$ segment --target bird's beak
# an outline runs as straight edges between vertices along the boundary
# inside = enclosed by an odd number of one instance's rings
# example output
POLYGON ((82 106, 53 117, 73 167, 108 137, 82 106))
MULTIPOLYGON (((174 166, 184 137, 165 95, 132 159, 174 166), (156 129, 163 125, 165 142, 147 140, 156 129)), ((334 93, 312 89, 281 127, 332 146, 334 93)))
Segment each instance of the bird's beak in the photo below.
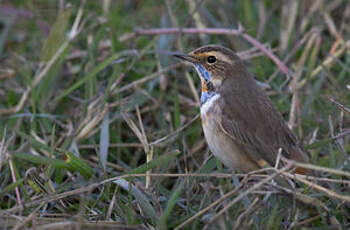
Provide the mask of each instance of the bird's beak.
POLYGON ((194 63, 199 61, 193 56, 186 54, 173 54, 174 57, 184 60, 193 64, 194 63))

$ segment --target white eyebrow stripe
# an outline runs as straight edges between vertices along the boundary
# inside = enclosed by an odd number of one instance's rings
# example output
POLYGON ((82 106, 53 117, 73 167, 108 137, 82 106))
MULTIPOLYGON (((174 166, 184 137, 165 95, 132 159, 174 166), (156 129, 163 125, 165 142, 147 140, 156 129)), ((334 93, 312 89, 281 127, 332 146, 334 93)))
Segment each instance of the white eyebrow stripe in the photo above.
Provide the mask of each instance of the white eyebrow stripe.
POLYGON ((214 56, 219 60, 224 61, 228 63, 230 63, 233 61, 231 60, 226 56, 219 52, 215 51, 210 51, 205 53, 207 57, 208 56, 214 56))

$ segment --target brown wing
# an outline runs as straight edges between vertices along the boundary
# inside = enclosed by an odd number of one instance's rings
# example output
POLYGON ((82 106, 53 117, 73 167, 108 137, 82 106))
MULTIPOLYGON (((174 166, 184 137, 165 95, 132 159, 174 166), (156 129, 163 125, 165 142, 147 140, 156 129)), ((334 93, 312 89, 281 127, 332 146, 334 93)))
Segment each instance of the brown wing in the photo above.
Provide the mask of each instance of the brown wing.
POLYGON ((283 150, 282 154, 287 158, 302 162, 308 162, 308 158, 302 150, 295 137, 287 126, 282 116, 274 107, 271 101, 250 76, 246 76, 244 80, 232 82, 233 88, 224 90, 219 93, 223 94, 220 101, 222 110, 222 118, 220 124, 224 132, 228 135, 246 151, 258 164, 262 160, 268 162, 272 167, 275 163, 279 147, 283 150))

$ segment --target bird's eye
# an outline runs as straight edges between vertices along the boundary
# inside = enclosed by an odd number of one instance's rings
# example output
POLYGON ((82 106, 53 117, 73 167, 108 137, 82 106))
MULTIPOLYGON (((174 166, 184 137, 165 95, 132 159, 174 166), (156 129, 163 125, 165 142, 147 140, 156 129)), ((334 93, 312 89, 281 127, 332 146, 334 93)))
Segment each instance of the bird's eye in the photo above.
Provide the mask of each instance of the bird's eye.
POLYGON ((210 56, 207 58, 207 62, 211 64, 216 62, 216 57, 214 56, 210 56))

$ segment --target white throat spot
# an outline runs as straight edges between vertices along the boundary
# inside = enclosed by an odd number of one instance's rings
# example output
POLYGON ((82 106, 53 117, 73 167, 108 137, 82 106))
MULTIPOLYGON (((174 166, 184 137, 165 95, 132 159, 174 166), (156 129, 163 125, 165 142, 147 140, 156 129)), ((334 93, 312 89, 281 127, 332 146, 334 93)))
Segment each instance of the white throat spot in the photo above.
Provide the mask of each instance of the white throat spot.
POLYGON ((205 115, 213 105, 214 102, 215 104, 215 100, 216 101, 220 98, 220 94, 216 93, 218 94, 216 94, 212 97, 207 100, 201 107, 200 109, 201 115, 205 115))

